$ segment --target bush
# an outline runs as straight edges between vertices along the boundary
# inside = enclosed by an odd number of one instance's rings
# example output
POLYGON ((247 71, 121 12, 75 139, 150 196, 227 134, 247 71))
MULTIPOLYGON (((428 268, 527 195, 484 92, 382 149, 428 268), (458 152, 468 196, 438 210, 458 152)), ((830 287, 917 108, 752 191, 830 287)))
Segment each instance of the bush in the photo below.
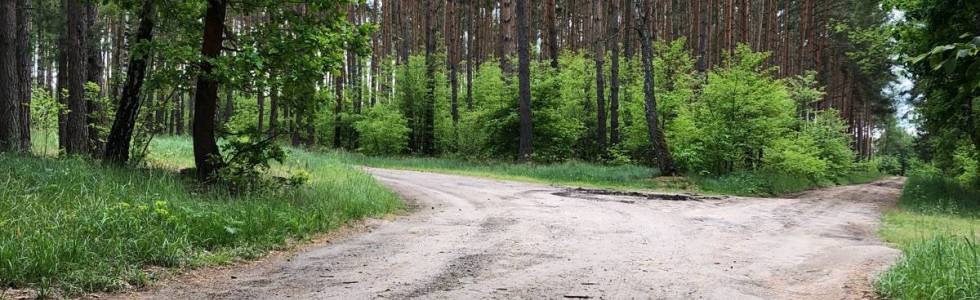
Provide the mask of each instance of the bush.
POLYGON ((410 129, 407 126, 407 121, 399 111, 388 105, 378 105, 368 110, 364 119, 358 121, 354 123, 354 127, 359 136, 359 147, 358 151, 371 155, 394 155, 402 153, 407 147, 410 129))
POLYGON ((815 182, 819 182, 828 176, 829 169, 829 165, 827 161, 819 157, 820 151, 813 139, 808 136, 801 135, 793 139, 782 139, 775 142, 773 146, 767 148, 765 152, 764 164, 766 169, 770 172, 775 173, 782 173, 791 176, 801 176, 815 182))

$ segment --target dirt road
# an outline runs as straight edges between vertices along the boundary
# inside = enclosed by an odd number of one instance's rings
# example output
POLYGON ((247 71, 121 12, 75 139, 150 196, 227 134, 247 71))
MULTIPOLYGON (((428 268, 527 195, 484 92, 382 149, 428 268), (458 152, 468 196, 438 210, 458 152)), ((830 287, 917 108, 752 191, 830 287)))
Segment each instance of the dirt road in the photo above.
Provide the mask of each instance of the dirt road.
POLYGON ((872 184, 832 188, 804 193, 793 199, 720 198, 677 201, 622 195, 605 195, 550 186, 416 172, 370 169, 371 173, 416 206, 416 212, 389 220, 372 221, 366 230, 298 253, 228 270, 196 272, 193 278, 184 278, 147 292, 116 296, 158 299, 296 299, 329 298, 343 299, 404 298, 466 299, 485 298, 582 299, 682 298, 735 299, 825 299, 862 298, 872 295, 870 285, 874 273, 886 267, 899 252, 884 245, 875 237, 880 207, 894 202, 902 183, 900 179, 888 179, 872 184))

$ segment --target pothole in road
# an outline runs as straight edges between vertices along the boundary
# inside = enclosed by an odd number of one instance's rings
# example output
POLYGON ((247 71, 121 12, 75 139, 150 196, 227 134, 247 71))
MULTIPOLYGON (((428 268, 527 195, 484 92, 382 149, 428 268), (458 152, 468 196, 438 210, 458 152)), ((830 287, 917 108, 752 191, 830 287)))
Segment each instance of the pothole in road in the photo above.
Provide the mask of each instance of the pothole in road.
POLYGON ((636 203, 638 199, 643 200, 678 201, 700 201, 723 200, 727 197, 709 196, 690 194, 647 193, 643 192, 627 191, 619 191, 599 189, 574 188, 570 188, 562 191, 552 193, 553 195, 563 197, 599 201, 617 202, 631 204, 636 203))

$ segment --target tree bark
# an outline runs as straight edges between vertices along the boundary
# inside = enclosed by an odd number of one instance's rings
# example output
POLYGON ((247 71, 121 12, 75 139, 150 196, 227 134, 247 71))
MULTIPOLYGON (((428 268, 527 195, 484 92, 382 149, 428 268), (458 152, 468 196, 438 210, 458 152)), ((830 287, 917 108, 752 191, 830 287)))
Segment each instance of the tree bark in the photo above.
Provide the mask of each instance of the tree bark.
POLYGON ((596 133, 596 140, 597 146, 600 152, 604 153, 606 149, 607 135, 607 121, 604 92, 605 87, 604 72, 603 70, 605 51, 602 40, 604 36, 600 33, 604 25, 602 19, 603 10, 601 5, 602 1, 593 1, 592 13, 593 15, 593 30, 597 32, 592 33, 594 48, 594 54, 596 77, 596 110, 597 114, 596 133))
POLYGON ((467 12, 466 23, 466 53, 467 57, 466 68, 466 100, 467 110, 472 110, 473 106, 472 84, 473 76, 473 68, 475 56, 474 41, 474 12, 473 14, 474 6, 474 1, 466 1, 467 12))
POLYGON ((18 100, 19 98, 18 116, 20 136, 20 149, 25 152, 30 152, 31 146, 31 116, 32 80, 33 56, 31 52, 31 44, 30 42, 32 18, 31 13, 31 0, 17 0, 17 46, 18 76, 19 80, 18 87, 19 91, 18 100))
MULTIPOLYGON (((121 165, 128 162, 132 135, 140 109, 140 94, 147 70, 149 53, 145 51, 131 51, 126 78, 116 111, 114 121, 107 139, 105 150, 104 159, 109 162, 121 165)), ((135 49, 137 45, 145 45, 152 41, 155 22, 155 0, 144 0, 140 15, 140 20, 134 42, 130 46, 135 49)))
POLYGON ((343 107, 343 75, 342 73, 333 78, 335 96, 334 119, 333 147, 338 149, 342 147, 342 137, 341 124, 342 120, 341 115, 343 107))
POLYGON ((529 161, 533 155, 532 140, 531 100, 529 65, 530 60, 529 53, 529 48, 528 25, 526 7, 527 9, 526 0, 516 0, 518 61, 519 91, 520 136, 519 139, 519 159, 522 161, 529 161))
POLYGON ((195 162, 199 179, 206 182, 213 180, 218 170, 222 167, 223 161, 216 142, 215 133, 215 114, 217 109, 218 93, 218 82, 212 75, 215 66, 210 61, 220 56, 223 37, 224 22, 228 0, 209 0, 204 20, 204 28, 201 52, 203 59, 200 64, 201 75, 198 75, 195 100, 195 110, 193 124, 193 141, 195 162))
POLYGON ((67 17, 67 71, 68 105, 69 110, 66 123, 66 150, 68 154, 84 154, 89 153, 89 135, 87 117, 88 110, 85 97, 86 65, 86 48, 85 37, 86 33, 85 22, 86 11, 81 2, 68 0, 64 10, 67 17))
POLYGON ((19 86, 17 47, 17 2, 7 0, 0 3, 0 152, 20 150, 19 105, 19 86))
POLYGON ((265 107, 265 87, 260 86, 259 88, 258 86, 257 101, 258 118, 257 125, 257 132, 263 132, 264 115, 265 107))
POLYGON ((422 152, 426 155, 435 155, 434 130, 434 116, 435 94, 436 85, 435 74, 437 68, 435 59, 436 43, 436 15, 438 11, 437 4, 430 0, 424 0, 422 6, 427 8, 428 12, 425 17, 425 54, 426 98, 425 96, 422 112, 423 123, 422 136, 422 152))
POLYGON ((619 90, 620 86, 619 75, 619 44, 616 35, 619 35, 618 28, 619 12, 618 1, 610 1, 610 6, 608 20, 608 30, 607 37, 611 54, 610 77, 610 92, 609 96, 610 104, 610 144, 616 146, 620 141, 619 110, 619 90))
POLYGON ((543 11, 543 20, 545 28, 545 36, 542 40, 543 45, 541 50, 546 53, 551 62, 551 67, 556 70, 559 68, 559 52, 557 35, 557 31, 555 11, 555 0, 545 0, 543 11))
POLYGON ((514 9, 514 0, 500 0, 500 43, 498 46, 500 50, 499 58, 500 62, 500 66, 503 73, 509 75, 513 74, 513 69, 509 61, 508 57, 514 54, 514 23, 513 19, 514 9))
MULTIPOLYGON (((663 132, 659 124, 656 97, 654 86, 652 44, 650 34, 645 28, 645 26, 638 26, 640 38, 644 73, 644 78, 645 114, 648 130, 648 137, 653 147, 661 174, 671 176, 676 175, 677 171, 663 132)), ((648 10, 644 9, 645 15, 638 21, 643 20, 638 24, 646 24, 650 17, 648 10)), ((642 0, 644 6, 649 5, 649 0, 642 0)))
MULTIPOLYGON (((96 84, 99 89, 97 96, 102 98, 105 94, 103 75, 103 65, 101 57, 101 49, 100 44, 101 34, 99 18, 98 4, 92 0, 85 3, 86 19, 86 82, 90 82, 96 84)), ((88 111, 86 118, 88 124, 89 146, 93 156, 97 156, 102 153, 104 146, 103 142, 100 136, 100 129, 105 121, 101 116, 102 107, 98 100, 91 97, 87 97, 86 104, 88 111)))
POLYGON ((268 132, 270 137, 275 137, 278 132, 278 116, 279 110, 278 96, 279 91, 277 85, 273 85, 270 90, 269 99, 270 103, 269 104, 270 109, 268 127, 268 132))

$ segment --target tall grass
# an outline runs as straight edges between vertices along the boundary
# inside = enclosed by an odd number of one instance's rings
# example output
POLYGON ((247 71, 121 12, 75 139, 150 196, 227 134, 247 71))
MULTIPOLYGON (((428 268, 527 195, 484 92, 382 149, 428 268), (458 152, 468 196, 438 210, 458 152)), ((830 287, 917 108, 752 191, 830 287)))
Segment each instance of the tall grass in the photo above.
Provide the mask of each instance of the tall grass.
POLYGON ((877 286, 879 293, 888 298, 905 299, 980 299, 980 204, 980 191, 961 185, 952 179, 924 177, 913 177, 908 179, 899 203, 900 209, 886 214, 881 234, 884 239, 898 246, 904 252, 904 256, 899 262, 880 277, 877 286))
POLYGON ((70 294, 89 291, 107 291, 146 283, 154 275, 146 270, 150 267, 186 267, 252 258, 341 225, 350 220, 382 214, 398 209, 401 205, 396 196, 376 183, 369 175, 345 165, 301 151, 292 151, 291 162, 276 169, 303 167, 312 174, 311 182, 299 189, 234 196, 218 191, 199 190, 191 179, 178 176, 176 169, 190 166, 190 147, 187 139, 163 138, 154 143, 148 163, 151 167, 138 169, 106 167, 96 162, 76 158, 56 159, 0 154, 0 257, 0 286, 44 288, 52 286, 70 294))
POLYGON ((901 208, 923 213, 943 214, 962 215, 980 217, 980 189, 965 186, 955 179, 934 177, 910 177, 907 182, 900 201, 901 208))
POLYGON ((393 157, 374 157, 345 152, 328 152, 327 156, 344 163, 381 168, 400 169, 426 171, 436 171, 455 174, 482 176, 503 179, 513 179, 555 184, 619 188, 628 188, 651 189, 658 188, 658 184, 652 179, 659 175, 659 171, 654 168, 632 165, 601 165, 575 161, 556 164, 519 164, 495 161, 491 162, 476 162, 445 158, 393 157))
POLYGON ((900 299, 976 299, 980 298, 980 249, 975 238, 959 236, 940 235, 928 240, 912 244, 904 249, 905 255, 898 263, 880 277, 878 285, 880 293, 887 298, 900 299))

